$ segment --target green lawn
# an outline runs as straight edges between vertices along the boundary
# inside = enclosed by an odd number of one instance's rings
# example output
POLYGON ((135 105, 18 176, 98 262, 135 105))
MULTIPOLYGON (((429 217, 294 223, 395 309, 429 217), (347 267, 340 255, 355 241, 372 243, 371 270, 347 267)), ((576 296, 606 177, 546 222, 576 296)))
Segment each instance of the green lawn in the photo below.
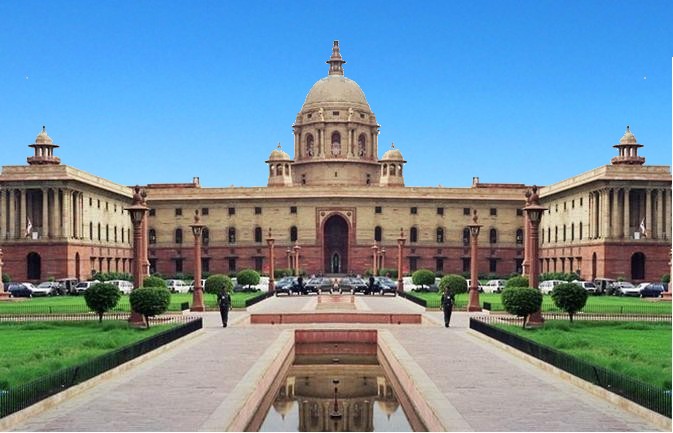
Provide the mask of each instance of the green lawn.
POLYGON ((577 321, 572 324, 568 321, 545 321, 544 327, 537 329, 523 329, 519 326, 497 324, 493 325, 504 329, 547 346, 553 347, 563 352, 600 366, 660 387, 671 389, 671 358, 672 354, 671 337, 671 323, 653 322, 577 321))
MULTIPOLYGON (((63 313, 83 313, 89 311, 83 296, 56 296, 50 297, 19 298, 13 301, 0 302, 0 314, 40 314, 63 313)), ((192 293, 175 293, 171 295, 171 302, 169 306, 169 311, 180 311, 182 303, 186 302, 191 305, 193 296, 192 293)), ((263 292, 238 292, 232 294, 232 304, 234 308, 244 308, 246 299, 253 298, 261 295, 263 292)), ((129 295, 123 295, 114 311, 129 312, 130 310, 129 295)), ((216 295, 204 294, 204 302, 208 309, 217 309, 216 295)))
POLYGON ((115 349, 154 335, 176 325, 158 325, 145 329, 131 329, 126 321, 105 321, 101 323, 94 321, 69 321, 65 322, 32 322, 22 323, 14 322, 0 323, 0 390, 25 383, 60 369, 78 364, 115 349))
MULTIPOLYGON (((585 308, 582 310, 586 312, 605 313, 663 314, 671 314, 672 310, 671 303, 669 302, 656 301, 651 298, 643 299, 636 297, 602 296, 589 296, 585 308)), ((426 300, 428 308, 440 308, 441 294, 434 292, 407 292, 410 294, 426 300)), ((491 303, 493 311, 504 311, 501 301, 501 294, 497 293, 480 293, 479 297, 481 305, 485 302, 491 303)), ((558 311, 554 304, 550 295, 543 295, 543 311, 558 311)), ((468 299, 468 293, 457 294, 455 298, 456 304, 456 308, 461 308, 467 305, 468 299)))

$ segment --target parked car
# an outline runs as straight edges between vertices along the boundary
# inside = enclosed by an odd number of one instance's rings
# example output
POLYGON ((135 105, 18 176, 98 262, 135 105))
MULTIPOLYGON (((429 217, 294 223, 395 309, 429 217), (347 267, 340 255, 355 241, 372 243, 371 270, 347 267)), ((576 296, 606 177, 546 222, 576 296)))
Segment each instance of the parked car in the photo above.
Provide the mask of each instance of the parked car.
MULTIPOLYGON (((483 293, 484 291, 483 287, 480 282, 481 281, 477 280, 477 284, 478 292, 483 293)), ((471 286, 471 279, 466 279, 468 293, 471 286)))
POLYGON ((499 293, 504 289, 506 284, 506 280, 502 279, 496 279, 494 280, 490 280, 484 285, 483 286, 483 292, 486 293, 499 293))
POLYGON ((94 281, 87 281, 78 283, 73 289, 72 295, 73 294, 77 295, 82 294, 91 286, 95 284, 100 283, 100 281, 96 280, 92 280, 94 281))
POLYGON ((30 283, 10 283, 7 289, 11 297, 27 297, 29 298, 33 296, 33 290, 36 288, 30 283))
POLYGON ((585 281, 574 280, 571 282, 580 286, 585 289, 588 293, 595 294, 597 293, 597 289, 595 285, 591 282, 585 281))
POLYGON ((662 296, 662 293, 666 291, 666 286, 662 283, 651 283, 644 287, 640 291, 640 297, 644 298, 649 297, 657 298, 662 296))
POLYGON ((114 285, 124 294, 130 294, 134 287, 132 282, 125 280, 112 280, 107 282, 114 285))
POLYGON ((54 281, 46 281, 48 282, 43 282, 38 285, 33 291, 33 296, 54 296, 60 294, 60 285, 54 281))
POLYGON ((55 281, 60 285, 61 294, 74 294, 75 292, 75 288, 79 281, 77 278, 62 278, 64 279, 59 279, 55 281))
POLYGON ((640 296, 640 288, 638 288, 629 282, 615 282, 613 286, 613 294, 620 296, 640 296))
POLYGON ((300 293, 300 289, 298 283, 298 279, 295 277, 287 276, 281 278, 275 282, 275 295, 278 296, 282 294, 292 295, 294 293, 300 293))
POLYGON ((596 278, 593 282, 596 288, 596 294, 612 294, 614 286, 616 282, 615 280, 606 278, 596 278))
MULTIPOLYGON (((190 293, 194 291, 194 280, 193 280, 188 283, 188 292, 190 292, 190 293)), ((201 288, 204 289, 205 289, 205 283, 206 279, 201 279, 201 288)))
POLYGON ((363 278, 350 277, 346 277, 341 279, 339 283, 341 291, 347 293, 355 294, 356 293, 361 293, 366 294, 369 290, 367 282, 363 278))
POLYGON ((382 295, 389 294, 396 296, 397 292, 397 283, 388 277, 375 277, 375 285, 377 292, 382 295))
POLYGON ((566 283, 566 281, 560 280, 545 280, 547 281, 542 281, 539 285, 539 289, 542 294, 550 294, 554 287, 555 287, 560 284, 565 283, 566 283))
POLYGON ((169 290, 170 291, 174 293, 188 293, 189 291, 189 285, 183 281, 182 280, 174 279, 170 279, 165 281, 169 290))
POLYGON ((330 278, 320 277, 315 277, 310 279, 305 283, 304 288, 304 294, 313 293, 320 294, 321 292, 331 290, 333 283, 330 278))

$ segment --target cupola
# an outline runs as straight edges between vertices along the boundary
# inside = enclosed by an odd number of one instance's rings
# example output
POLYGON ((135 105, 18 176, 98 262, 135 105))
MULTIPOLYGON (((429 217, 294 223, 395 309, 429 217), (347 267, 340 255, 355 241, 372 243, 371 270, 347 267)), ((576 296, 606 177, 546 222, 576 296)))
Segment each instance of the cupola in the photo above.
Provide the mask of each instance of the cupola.
POLYGON ((643 165, 645 162, 645 158, 641 156, 638 156, 638 148, 643 147, 643 145, 637 143, 637 139, 631 131, 629 126, 627 125, 625 133, 621 139, 619 144, 612 146, 618 149, 619 155, 611 159, 611 163, 614 165, 624 164, 631 165, 643 165))
POLYGON ((58 145, 54 144, 52 139, 47 134, 45 125, 37 136, 34 144, 28 146, 34 148, 34 156, 28 157, 27 160, 28 164, 33 165, 44 165, 49 164, 56 165, 60 164, 60 158, 53 155, 53 149, 59 147, 58 145))
POLYGON ((379 161, 380 167, 380 186, 404 186, 403 170, 403 166, 406 162, 398 148, 396 148, 393 142, 390 149, 384 153, 382 157, 379 161))
POLYGON ((282 150, 280 143, 278 143, 277 148, 272 151, 269 158, 266 162, 269 166, 269 175, 268 186, 292 186, 292 160, 288 154, 282 150))

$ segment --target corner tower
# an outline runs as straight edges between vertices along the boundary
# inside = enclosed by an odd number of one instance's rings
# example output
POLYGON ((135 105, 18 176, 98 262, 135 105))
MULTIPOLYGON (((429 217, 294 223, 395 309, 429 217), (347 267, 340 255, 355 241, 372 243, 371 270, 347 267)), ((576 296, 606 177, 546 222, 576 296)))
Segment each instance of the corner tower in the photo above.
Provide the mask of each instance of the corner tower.
POLYGON ((380 166, 377 158, 379 125, 360 87, 353 81, 344 76, 344 61, 340 53, 339 42, 334 40, 331 57, 325 62, 329 65, 328 76, 316 82, 310 90, 293 126, 294 133, 295 157, 293 165, 293 180, 296 185, 376 185, 379 181, 380 166))
POLYGON ((47 135, 45 126, 43 126, 41 131, 37 136, 34 144, 29 145, 29 147, 34 148, 34 156, 26 158, 29 165, 56 165, 60 164, 60 158, 54 156, 53 152, 54 148, 60 147, 52 142, 54 141, 47 135))
POLYGON ((644 146, 637 143, 637 139, 631 131, 629 126, 627 125, 625 133, 621 139, 619 144, 612 146, 618 149, 619 155, 611 159, 611 163, 614 165, 621 165, 625 164, 630 165, 643 165, 645 162, 645 158, 641 156, 638 156, 638 149, 644 146))

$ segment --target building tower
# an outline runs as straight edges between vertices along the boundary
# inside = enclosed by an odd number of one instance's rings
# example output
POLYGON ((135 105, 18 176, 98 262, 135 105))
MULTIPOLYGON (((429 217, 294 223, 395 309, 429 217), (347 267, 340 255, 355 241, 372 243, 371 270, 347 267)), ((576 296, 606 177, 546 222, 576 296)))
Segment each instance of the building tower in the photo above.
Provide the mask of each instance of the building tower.
POLYGON ((401 152, 397 149, 393 143, 390 150, 386 151, 383 155, 380 161, 381 166, 380 179, 380 186, 397 186, 404 187, 403 166, 406 162, 403 158, 401 152))
POLYGON ((627 125, 625 133, 621 139, 619 144, 612 146, 618 149, 619 155, 612 158, 611 163, 614 165, 622 164, 635 165, 643 165, 645 162, 645 158, 641 156, 638 156, 638 148, 643 147, 643 145, 637 143, 636 137, 632 134, 628 125, 627 125))
POLYGON ((275 150, 272 151, 266 163, 269 164, 269 173, 268 186, 292 186, 292 162, 293 162, 288 154, 282 150, 280 142, 275 150))
POLYGON ((60 158, 53 155, 53 149, 59 147, 58 145, 54 144, 51 138, 47 135, 45 126, 43 126, 42 130, 37 136, 34 144, 28 146, 34 148, 34 156, 28 157, 27 160, 28 164, 33 165, 42 165, 51 164, 56 165, 60 164, 60 158))

